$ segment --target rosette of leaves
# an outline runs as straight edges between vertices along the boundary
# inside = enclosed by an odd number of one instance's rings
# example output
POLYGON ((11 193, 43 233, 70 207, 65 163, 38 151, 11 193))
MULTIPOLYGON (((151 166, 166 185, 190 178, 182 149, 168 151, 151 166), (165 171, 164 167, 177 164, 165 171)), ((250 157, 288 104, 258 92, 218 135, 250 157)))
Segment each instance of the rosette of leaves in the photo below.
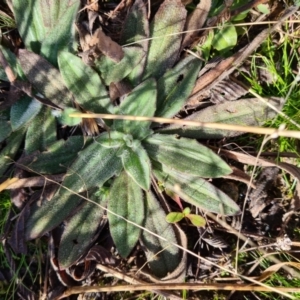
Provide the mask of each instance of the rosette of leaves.
POLYGON ((97 235, 100 223, 106 208, 112 238, 121 256, 127 257, 139 241, 143 244, 152 274, 161 278, 174 271, 180 263, 182 253, 173 245, 179 242, 172 224, 165 222, 166 213, 153 192, 151 180, 160 180, 168 190, 176 192, 180 189, 180 197, 185 201, 201 209, 225 215, 234 215, 240 212, 238 205, 226 195, 204 179, 226 176, 233 171, 218 155, 195 140, 187 138, 179 138, 173 134, 157 134, 151 121, 115 120, 104 127, 110 129, 91 139, 83 140, 82 136, 71 136, 66 141, 56 140, 57 121, 72 127, 82 121, 69 119, 70 112, 77 110, 149 117, 172 117, 181 109, 192 90, 200 68, 200 61, 190 55, 178 61, 182 37, 173 34, 183 30, 187 11, 179 0, 164 0, 152 21, 148 23, 146 8, 142 1, 136 1, 132 7, 125 22, 121 40, 125 43, 137 42, 134 47, 124 47, 124 56, 118 63, 107 56, 100 57, 93 67, 87 65, 76 55, 73 47, 74 38, 72 27, 80 1, 61 1, 43 2, 31 0, 26 2, 29 7, 37 5, 32 11, 21 1, 13 0, 13 7, 19 31, 27 49, 19 51, 18 59, 9 50, 3 50, 12 68, 18 75, 18 80, 28 80, 33 88, 33 95, 42 95, 38 101, 33 97, 20 98, 9 110, 3 112, 0 120, 5 128, 2 139, 7 139, 7 144, 2 152, 12 155, 9 151, 16 153, 25 138, 25 154, 21 161, 28 171, 46 174, 66 173, 64 180, 51 200, 31 204, 29 217, 25 223, 25 240, 35 239, 65 222, 58 252, 58 262, 61 269, 69 268, 87 251, 91 241, 97 235), (123 81, 133 88, 122 100, 119 105, 112 105, 107 89, 108 85, 119 83, 123 81), (142 38, 154 38, 148 43, 137 43, 142 38), (65 32, 57 34, 59 24, 63 24, 65 32), (22 10, 31 11, 29 15, 22 15, 22 10), (159 251, 163 254, 152 259, 159 251), (52 110, 44 104, 52 104, 52 110), (163 41, 158 39, 165 34, 163 41))

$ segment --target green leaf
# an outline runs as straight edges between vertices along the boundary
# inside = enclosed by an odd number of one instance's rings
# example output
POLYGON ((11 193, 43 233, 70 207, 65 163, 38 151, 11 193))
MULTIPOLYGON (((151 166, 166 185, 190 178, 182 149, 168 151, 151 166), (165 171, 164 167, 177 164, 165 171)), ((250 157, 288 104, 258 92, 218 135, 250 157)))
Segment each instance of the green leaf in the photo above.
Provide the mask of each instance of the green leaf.
POLYGON ((57 226, 70 215, 72 211, 76 208, 81 201, 81 197, 72 193, 79 193, 86 195, 85 191, 87 191, 95 187, 100 187, 109 179, 120 172, 122 169, 122 164, 120 158, 118 157, 120 149, 116 148, 108 148, 102 147, 97 142, 97 138, 95 141, 85 149, 79 152, 77 160, 70 167, 67 175, 62 183, 62 185, 51 201, 45 201, 42 206, 33 205, 30 214, 30 216, 26 223, 26 239, 28 240, 36 238, 51 230, 57 226))
POLYGON ((31 153, 38 150, 41 151, 45 151, 47 148, 49 146, 56 141, 56 122, 55 117, 51 114, 51 110, 47 107, 44 106, 40 111, 36 117, 32 120, 29 126, 26 134, 25 145, 25 150, 27 154, 31 153))
POLYGON ((113 82, 114 83, 120 82, 123 79, 138 65, 140 64, 142 60, 145 56, 144 50, 139 46, 133 46, 129 47, 123 48, 124 52, 124 56, 122 60, 118 63, 115 62, 106 56, 101 56, 100 59, 95 62, 96 67, 99 71, 101 73, 101 77, 104 81, 106 85, 108 85, 113 82))
POLYGON ((196 176, 179 172, 173 169, 157 163, 156 162, 153 166, 154 173, 156 178, 163 183, 166 188, 171 190, 178 194, 183 200, 201 209, 223 215, 235 215, 240 213, 240 208, 234 201, 223 192, 205 180, 196 176))
POLYGON ((40 53, 52 63, 52 64, 57 65, 57 52, 64 49, 70 49, 74 42, 75 30, 73 24, 75 20, 80 3, 78 0, 54 0, 50 1, 28 0, 12 0, 14 14, 16 21, 18 30, 27 49, 28 49, 36 53, 40 53))
POLYGON ((64 84, 61 76, 58 70, 54 67, 46 60, 40 56, 34 53, 24 49, 19 49, 19 60, 23 70, 27 78, 34 87, 38 91, 53 103, 62 108, 65 106, 70 106, 72 103, 73 97, 64 84))
MULTIPOLYGON (((117 109, 117 113, 123 115, 143 116, 148 117, 153 117, 156 107, 156 98, 157 94, 156 87, 156 83, 154 79, 150 79, 145 81, 136 87, 123 101, 117 109)), ((114 120, 114 129, 132 135, 136 139, 142 139, 150 133, 150 129, 151 121, 138 121, 118 120, 114 120)))
MULTIPOLYGON (((17 78, 22 80, 26 79, 26 77, 23 72, 20 64, 18 60, 17 59, 16 55, 7 48, 0 45, 0 49, 2 52, 9 65, 12 69, 17 78)), ((9 80, 7 79, 3 79, 7 81, 9 80)), ((6 78, 6 73, 5 76, 6 78)))
MULTIPOLYGON (((195 113, 184 119, 184 120, 204 122, 221 123, 245 126, 260 126, 264 124, 264 122, 275 117, 278 113, 256 98, 249 98, 230 102, 227 102, 205 108, 195 113)), ((164 134, 177 134, 184 137, 199 139, 219 139, 225 137, 233 137, 242 134, 243 132, 223 130, 219 129, 203 128, 200 126, 184 126, 175 124, 158 131, 164 134)), ((280 110, 284 103, 282 98, 272 97, 263 99, 280 110)))
POLYGON ((150 187, 150 179, 151 165, 150 160, 147 153, 137 140, 134 147, 126 147, 122 155, 122 160, 123 166, 126 172, 140 187, 146 191, 148 191, 150 187))
MULTIPOLYGON (((46 29, 46 33, 45 37, 42 41, 41 49, 40 53, 50 62, 57 67, 57 60, 59 51, 76 49, 75 30, 74 22, 75 22, 80 4, 80 1, 76 0, 54 0, 52 1, 38 1, 40 2, 42 18, 43 18, 43 25, 46 29)), ((36 25, 41 26, 41 23, 36 25)))
MULTIPOLYGON (((123 45, 131 43, 135 43, 135 45, 140 45, 145 53, 149 52, 148 51, 149 41, 149 24, 147 14, 147 9, 145 4, 142 0, 138 0, 133 3, 130 9, 123 25, 123 30, 120 38, 122 46, 123 45)), ((141 61, 130 73, 127 78, 131 82, 133 86, 137 86, 141 81, 146 61, 146 54, 141 61)))
MULTIPOLYGON (((44 174, 56 174, 66 172, 66 170, 74 160, 77 156, 78 153, 82 148, 84 144, 83 136, 70 136, 67 141, 60 140, 51 145, 46 151, 36 155, 30 159, 30 161, 22 163, 27 167, 36 172, 44 174)), ((26 160, 26 156, 24 159, 26 160)))
POLYGON ((122 45, 130 43, 138 42, 140 44, 144 45, 145 43, 148 44, 148 41, 146 41, 140 41, 149 37, 149 25, 147 15, 147 9, 145 3, 141 0, 136 0, 131 7, 128 12, 127 16, 123 25, 123 30, 122 30, 120 39, 122 45))
POLYGON ((191 210, 189 207, 186 207, 183 211, 183 213, 185 216, 189 214, 190 214, 191 210))
POLYGON ((183 31, 185 23, 187 12, 185 8, 180 0, 165 0, 161 5, 150 25, 150 36, 151 38, 145 70, 143 77, 144 80, 150 77, 160 78, 164 74, 167 69, 172 67, 178 58, 181 44, 182 36, 179 32, 183 31))
POLYGON ((146 195, 146 218, 144 227, 164 239, 161 239, 144 230, 142 232, 141 239, 140 239, 145 249, 147 261, 153 275, 161 278, 174 271, 180 263, 182 257, 181 252, 177 247, 171 244, 178 244, 178 241, 172 225, 166 222, 166 215, 158 201, 150 191, 146 195))
POLYGON ((224 52, 234 47, 237 43, 237 33, 234 25, 229 25, 217 30, 212 41, 212 45, 216 50, 224 52))
POLYGON ((206 222, 204 218, 198 215, 192 214, 187 214, 189 215, 184 216, 189 219, 194 226, 199 227, 204 227, 206 224, 206 222))
POLYGON ((140 228, 120 218, 120 216, 138 225, 143 225, 145 215, 144 210, 144 202, 142 190, 124 171, 115 180, 111 188, 109 196, 108 209, 119 216, 109 213, 108 214, 108 218, 110 226, 110 231, 115 244, 120 255, 125 258, 129 255, 139 238, 141 232, 140 228))
POLYGON ((58 262, 61 270, 65 269, 69 267, 75 263, 82 255, 86 253, 88 249, 91 244, 95 239, 100 223, 105 211, 97 205, 106 206, 107 198, 103 195, 99 197, 95 196, 95 191, 92 191, 90 200, 94 201, 94 203, 86 202, 81 207, 66 223, 61 239, 59 246, 58 253, 58 262))
POLYGON ((109 132, 105 132, 100 135, 97 139, 97 142, 102 146, 108 148, 118 148, 123 146, 124 144, 125 146, 125 137, 124 133, 119 132, 115 131, 111 131, 109 132))
POLYGON ((267 4, 260 4, 258 5, 257 6, 257 10, 262 13, 265 14, 269 14, 270 12, 269 5, 267 4))
POLYGON ((13 162, 13 160, 24 138, 24 134, 26 130, 24 127, 18 130, 19 131, 14 132, 7 138, 5 147, 1 149, 0 156, 0 176, 2 176, 7 169, 13 162))
POLYGON ((177 223, 182 220, 185 216, 184 213, 180 212, 170 212, 166 217, 166 221, 169 223, 177 223))
POLYGON ((9 116, 9 111, 0 111, 0 129, 1 127, 0 134, 0 143, 6 139, 11 133, 12 132, 12 128, 9 116))
POLYGON ((63 125, 70 126, 75 126, 79 124, 82 120, 82 118, 78 117, 70 117, 69 115, 73 113, 80 113, 82 112, 74 108, 67 107, 62 111, 57 113, 57 118, 59 122, 63 125))
POLYGON ((42 106, 42 104, 36 100, 31 98, 27 96, 24 96, 15 103, 11 108, 10 113, 11 125, 14 131, 18 129, 28 123, 33 119, 34 119, 39 112, 42 106))
POLYGON ((28 1, 20 0, 12 0, 13 10, 18 30, 26 47, 28 49, 37 53, 39 53, 41 45, 41 41, 44 39, 46 32, 46 28, 42 25, 43 23, 42 17, 40 9, 40 3, 44 1, 34 0, 26 0, 28 1))
POLYGON ((105 113, 113 111, 113 107, 105 86, 102 82, 98 74, 90 67, 83 63, 83 61, 78 57, 68 52, 62 52, 59 54, 58 61, 59 67, 64 81, 69 90, 73 93, 77 102, 86 110, 99 113, 105 113))
POLYGON ((143 141, 146 150, 151 158, 173 169, 190 175, 194 175, 209 178, 219 177, 230 174, 232 171, 230 167, 217 155, 213 151, 193 140, 182 138, 178 139, 174 136, 155 134, 143 141))
POLYGON ((168 118, 172 117, 181 110, 185 102, 192 91, 194 87, 197 76, 201 65, 201 61, 191 55, 182 60, 172 69, 168 71, 158 80, 157 85, 157 109, 155 115, 159 117, 163 117, 168 118))

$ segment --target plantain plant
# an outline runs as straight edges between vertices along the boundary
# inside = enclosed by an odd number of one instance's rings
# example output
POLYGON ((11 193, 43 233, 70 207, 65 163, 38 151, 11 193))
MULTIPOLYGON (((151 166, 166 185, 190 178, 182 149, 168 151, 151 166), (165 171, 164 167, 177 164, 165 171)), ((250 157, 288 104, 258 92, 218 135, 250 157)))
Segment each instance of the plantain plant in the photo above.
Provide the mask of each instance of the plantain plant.
MULTIPOLYGON (((50 200, 41 192, 41 200, 27 203, 30 213, 25 222, 24 235, 26 240, 36 239, 64 223, 58 254, 59 268, 65 269, 73 265, 84 255, 99 232, 99 225, 104 217, 106 207, 111 236, 120 255, 126 258, 139 241, 143 244, 152 274, 161 278, 175 270, 180 263, 182 253, 173 245, 179 243, 173 224, 166 222, 166 212, 158 200, 152 185, 156 181, 162 182, 167 189, 176 193, 180 190, 180 197, 185 201, 203 210, 227 216, 237 214, 241 211, 235 202, 205 179, 220 177, 232 173, 231 167, 212 151, 195 140, 156 130, 159 126, 151 121, 139 121, 119 120, 107 121, 95 119, 87 121, 69 116, 74 112, 89 112, 150 117, 172 117, 181 110, 194 86, 201 64, 197 58, 190 56, 180 58, 181 37, 174 34, 184 29, 186 11, 180 0, 165 0, 150 23, 147 18, 147 11, 142 1, 135 1, 128 13, 120 39, 122 46, 122 58, 117 61, 108 55, 97 56, 91 65, 86 63, 78 56, 74 28, 80 0, 29 1, 13 0, 12 5, 17 27, 25 46, 16 56, 2 45, 1 50, 19 82, 30 83, 32 91, 21 96, 9 107, 1 110, 1 141, 7 141, 1 151, 0 175, 12 176, 14 170, 11 163, 13 158, 18 158, 17 167, 27 171, 28 176, 39 174, 48 175, 65 173, 62 183, 56 185, 56 191, 50 200), (75 134, 59 139, 56 132, 65 126, 73 127, 78 125, 82 126, 84 135, 75 134), (113 103, 110 97, 113 86, 121 83, 129 87, 129 91, 119 98, 119 103, 113 103), (163 254, 150 261, 151 257, 163 250, 163 254), (83 136, 92 132, 95 137, 83 136), (150 232, 168 240, 159 239, 150 232), (22 157, 18 157, 23 144, 22 157), (150 42, 142 40, 151 38, 150 42)), ((7 74, 1 71, 1 79, 8 81, 7 74)))

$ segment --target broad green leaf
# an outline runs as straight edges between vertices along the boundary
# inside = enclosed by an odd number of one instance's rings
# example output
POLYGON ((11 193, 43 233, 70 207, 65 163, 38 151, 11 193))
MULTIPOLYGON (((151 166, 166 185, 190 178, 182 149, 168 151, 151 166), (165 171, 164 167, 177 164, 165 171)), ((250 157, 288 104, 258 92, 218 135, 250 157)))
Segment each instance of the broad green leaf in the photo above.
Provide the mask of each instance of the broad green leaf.
MULTIPOLYGON (((157 94, 156 87, 156 83, 154 79, 150 79, 145 81, 136 87, 123 101, 117 109, 117 113, 123 115, 143 116, 148 117, 153 117, 156 107, 156 98, 157 94)), ((145 137, 150 134, 150 129, 151 121, 138 121, 118 120, 114 120, 114 129, 132 135, 136 139, 141 139, 145 137)))
POLYGON ((34 87, 38 91, 53 103, 62 108, 65 106, 71 106, 73 98, 71 94, 64 84, 61 76, 58 70, 54 67, 46 60, 42 57, 34 53, 24 49, 19 49, 19 60, 23 70, 27 78, 34 87))
POLYGON ((11 133, 12 132, 12 128, 9 115, 9 110, 5 110, 7 111, 0 111, 0 129, 1 127, 0 134, 0 143, 6 139, 11 133))
POLYGON ((103 147, 98 143, 97 138, 90 145, 80 152, 78 153, 78 157, 74 163, 71 166, 68 172, 68 175, 64 181, 63 184, 75 191, 82 191, 87 190, 93 187, 99 186, 100 187, 109 179, 120 172, 122 169, 122 164, 120 156, 123 151, 122 147, 118 148, 109 148, 103 147))
POLYGON ((126 18, 123 25, 123 30, 122 30, 120 39, 122 45, 130 43, 137 42, 144 45, 144 43, 148 44, 148 41, 140 41, 149 37, 149 25, 147 15, 147 8, 145 4, 142 0, 136 0, 133 4, 129 10, 126 18))
MULTIPOLYGON (((204 122, 221 123, 245 126, 261 126, 266 121, 275 117, 277 113, 257 98, 248 98, 250 99, 245 99, 219 104, 205 108, 195 113, 184 119, 184 120, 204 122)), ((159 131, 160 133, 171 134, 177 134, 184 137, 199 139, 217 139, 225 137, 233 137, 242 134, 242 132, 205 128, 194 126, 183 126, 174 124, 160 130, 159 131)), ((263 99, 280 110, 284 103, 282 98, 273 97, 263 99)))
POLYGON ((0 176, 2 176, 7 169, 13 162, 13 160, 24 138, 24 134, 26 130, 24 127, 18 130, 19 131, 14 132, 7 138, 5 147, 1 149, 0 154, 0 176))
POLYGON ((82 112, 74 108, 66 107, 63 111, 59 111, 56 115, 57 118, 60 124, 68 126, 75 126, 79 124, 82 120, 82 118, 78 117, 70 117, 69 115, 73 113, 80 113, 82 112))
POLYGON ((28 49, 36 53, 40 53, 52 63, 57 66, 57 54, 59 50, 69 49, 73 42, 75 33, 73 23, 75 20, 80 3, 78 0, 55 0, 51 1, 29 0, 12 0, 14 14, 19 32, 26 47, 28 49))
POLYGON ((156 163, 153 166, 154 173, 156 178, 163 183, 165 187, 177 193, 185 201, 201 209, 223 215, 235 215, 240 213, 240 208, 234 201, 223 192, 205 180, 196 176, 179 172, 163 165, 156 163))
POLYGON ((185 216, 184 213, 180 212, 170 212, 166 217, 166 221, 169 223, 177 223, 182 220, 185 216))
POLYGON ((59 54, 58 61, 59 67, 64 81, 69 90, 73 93, 77 102, 86 110, 98 113, 105 113, 113 111, 113 107, 105 86, 102 82, 98 74, 92 68, 88 66, 78 57, 68 52, 62 52, 59 54))
POLYGON ((26 155, 38 150, 43 151, 47 150, 47 147, 56 141, 56 122, 55 118, 51 113, 51 109, 47 107, 43 107, 38 114, 31 122, 28 128, 26 135, 25 144, 26 155))
POLYGON ((180 263, 182 255, 180 250, 171 243, 178 244, 178 241, 172 225, 166 222, 166 215, 163 209, 160 205, 158 201, 150 191, 146 195, 146 210, 145 228, 163 238, 161 239, 144 230, 142 232, 141 239, 140 239, 145 249, 145 252, 148 264, 154 276, 161 278, 174 271, 180 263))
POLYGON ((201 65, 201 61, 191 55, 182 60, 172 69, 166 72, 157 82, 157 109, 155 115, 159 117, 163 117, 168 118, 172 117, 181 110, 194 87, 197 76, 201 65))
MULTIPOLYGON (((75 22, 80 4, 80 1, 76 0, 56 0, 52 1, 38 1, 40 2, 42 18, 43 18, 43 25, 46 31, 45 39, 43 39, 41 47, 41 55, 54 65, 57 66, 57 60, 59 51, 66 50, 70 50, 75 49, 76 45, 75 34, 75 29, 74 22, 75 22)), ((37 26, 41 26, 40 24, 37 26)))
POLYGON ((122 160, 123 166, 126 172, 140 187, 146 191, 148 191, 150 187, 150 181, 151 165, 150 160, 147 153, 141 145, 139 141, 135 147, 126 147, 122 155, 122 160))
POLYGON ((18 129, 26 124, 36 117, 36 116, 39 112, 42 106, 42 104, 36 100, 31 98, 27 96, 24 96, 15 103, 11 108, 10 113, 11 125, 14 131, 18 129))
POLYGON ((88 248, 95 239, 100 223, 105 211, 97 205, 106 206, 107 199, 103 196, 99 197, 95 196, 95 191, 92 190, 90 199, 96 203, 84 202, 82 206, 66 223, 61 239, 59 246, 58 253, 58 262, 61 269, 65 269, 69 267, 75 263, 81 256, 87 252, 88 248))
POLYGON ((150 25, 150 37, 152 38, 150 42, 146 65, 143 77, 144 80, 152 77, 159 78, 164 74, 166 70, 172 67, 178 58, 181 44, 182 36, 179 32, 183 31, 185 23, 187 12, 184 6, 180 0, 165 0, 161 5, 150 25))
POLYGON ((155 134, 143 141, 146 150, 151 158, 177 171, 192 175, 208 178, 220 177, 231 173, 232 171, 230 167, 217 155, 213 151, 194 140, 183 138, 178 139, 174 136, 155 134))
POLYGON ((31 210, 30 216, 26 224, 26 239, 28 240, 36 238, 51 230, 57 226, 68 217, 81 201, 81 197, 72 193, 80 193, 87 197, 89 195, 84 191, 89 191, 91 188, 100 187, 109 179, 115 175, 120 173, 122 166, 121 159, 118 157, 120 149, 116 148, 108 148, 102 147, 97 142, 96 138, 94 142, 85 149, 79 152, 77 160, 70 167, 61 187, 52 200, 44 203, 40 207, 35 204, 31 210))
POLYGON ((84 144, 83 136, 70 136, 66 141, 60 140, 51 145, 46 151, 36 155, 27 163, 22 163, 32 170, 39 173, 46 174, 56 174, 66 172, 66 170, 74 160, 77 156, 78 153, 82 148, 84 144))
MULTIPOLYGON (((26 77, 23 72, 20 64, 18 60, 17 59, 16 55, 7 48, 0 45, 0 49, 2 52, 9 65, 12 69, 14 73, 17 77, 19 79, 26 79, 26 77)), ((7 81, 9 79, 2 79, 7 81)), ((6 78, 6 75, 5 76, 6 78)))
MULTIPOLYGON (((133 45, 140 45, 146 54, 147 54, 149 43, 149 25, 146 5, 142 0, 135 1, 130 9, 123 25, 123 30, 120 38, 122 46, 123 45, 131 43, 136 43, 133 45)), ((146 60, 146 55, 145 55, 141 61, 130 73, 127 78, 132 84, 134 87, 140 83, 143 73, 146 60)))
POLYGON ((206 224, 206 222, 204 218, 199 215, 191 214, 187 214, 189 215, 184 216, 189 219, 194 226, 199 227, 204 227, 206 224))
POLYGON ((113 239, 118 251, 122 257, 126 258, 130 253, 136 244, 140 236, 141 230, 140 228, 120 218, 120 216, 138 225, 143 225, 145 215, 143 194, 141 188, 123 171, 114 181, 110 191, 108 205, 108 210, 118 215, 117 216, 108 212, 108 218, 110 226, 110 231, 113 239))
POLYGON ((109 132, 105 132, 100 135, 97 139, 97 143, 101 144, 101 146, 108 148, 118 148, 124 145, 125 145, 125 137, 124 133, 119 132, 115 131, 111 131, 109 132))
POLYGON ((144 49, 139 46, 131 46, 129 47, 123 48, 124 52, 124 56, 122 60, 118 63, 115 62, 106 56, 99 57, 101 58, 95 62, 96 67, 99 71, 101 73, 101 77, 104 81, 106 85, 108 85, 113 82, 114 83, 118 82, 125 78, 136 66, 140 64, 145 55, 144 49))
POLYGON ((46 32, 46 28, 42 25, 43 23, 42 17, 40 9, 40 3, 45 1, 33 0, 26 0, 28 1, 20 0, 12 0, 13 10, 18 30, 26 47, 28 49, 37 53, 39 53, 41 45, 41 41, 44 39, 46 32))
POLYGON ((234 25, 227 25, 222 28, 217 30, 212 41, 212 45, 216 50, 224 52, 234 47, 237 43, 237 33, 234 25))

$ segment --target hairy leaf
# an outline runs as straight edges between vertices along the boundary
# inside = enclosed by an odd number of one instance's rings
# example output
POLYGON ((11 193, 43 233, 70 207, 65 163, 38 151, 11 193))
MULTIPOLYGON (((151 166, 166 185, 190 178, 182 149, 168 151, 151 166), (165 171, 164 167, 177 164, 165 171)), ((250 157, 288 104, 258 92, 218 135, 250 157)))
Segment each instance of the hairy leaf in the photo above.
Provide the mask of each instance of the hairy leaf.
POLYGON ((31 153, 38 150, 43 151, 47 149, 47 147, 56 141, 56 122, 55 117, 51 114, 51 110, 47 107, 42 107, 42 108, 36 117, 32 121, 29 126, 26 134, 25 145, 25 150, 27 154, 31 153))
POLYGON ((150 187, 150 179, 151 165, 150 160, 147 153, 141 145, 140 143, 135 143, 135 147, 126 147, 122 155, 122 161, 124 168, 126 172, 140 187, 146 191, 148 191, 150 187))
MULTIPOLYGON (((135 43, 135 45, 140 45, 145 53, 147 53, 149 44, 149 24, 147 14, 147 9, 145 3, 141 0, 136 0, 133 4, 129 11, 126 19, 123 26, 123 30, 121 34, 121 42, 124 46, 124 44, 135 43)), ((134 68, 127 78, 134 86, 138 85, 140 82, 143 74, 144 68, 146 61, 146 56, 144 56, 140 63, 134 68)))
MULTIPOLYGON (((201 110, 184 119, 185 120, 205 122, 210 122, 230 124, 245 126, 260 126, 267 120, 275 117, 277 113, 257 98, 249 98, 215 105, 201 110)), ((175 124, 158 131, 158 132, 169 134, 179 134, 180 136, 199 139, 202 138, 204 139, 230 137, 236 136, 242 134, 242 132, 205 128, 195 126, 181 126, 175 124)), ((263 99, 280 110, 284 102, 282 98, 273 97, 269 98, 265 98, 263 99)))
POLYGON ((33 162, 23 163, 32 170, 39 173, 46 174, 56 174, 66 172, 66 170, 74 160, 77 156, 78 153, 82 148, 84 144, 83 136, 70 136, 67 141, 60 140, 51 145, 46 151, 39 154, 35 156, 33 162))
POLYGON ((78 117, 71 117, 68 115, 75 113, 81 113, 80 111, 74 108, 67 107, 62 111, 57 113, 56 116, 60 124, 68 126, 75 126, 79 124, 82 120, 82 118, 78 117))
POLYGON ((11 125, 14 131, 15 130, 16 130, 28 123, 33 119, 34 119, 39 112, 42 106, 42 104, 36 100, 31 98, 27 96, 24 96, 16 103, 11 107, 10 113, 11 125))
POLYGON ((143 79, 146 79, 150 77, 154 77, 157 79, 163 75, 167 69, 172 67, 178 58, 182 38, 181 34, 176 33, 183 31, 187 12, 184 6, 180 0, 165 0, 161 5, 150 25, 150 35, 151 39, 143 79))
POLYGON ((27 49, 39 53, 41 45, 41 41, 44 39, 46 32, 46 27, 42 26, 43 22, 40 7, 40 3, 45 1, 31 0, 24 1, 22 0, 12 0, 13 10, 18 30, 27 49))
POLYGON ((109 132, 105 132, 100 135, 97 139, 97 142, 102 146, 108 148, 118 148, 124 145, 125 145, 125 137, 124 133, 119 132, 115 131, 111 131, 109 132))
POLYGON ((67 175, 62 183, 62 186, 51 201, 44 202, 40 207, 36 204, 32 207, 30 217, 26 225, 26 239, 28 240, 36 238, 51 230, 60 224, 64 219, 70 215, 73 210, 77 207, 81 200, 80 196, 72 193, 80 193, 86 196, 85 192, 95 187, 101 187, 108 179, 117 174, 122 170, 122 165, 121 160, 118 156, 119 148, 105 148, 98 144, 96 138, 96 141, 80 152, 76 161, 70 167, 67 175))
MULTIPOLYGON (((16 56, 16 55, 7 48, 0 45, 0 49, 2 52, 9 65, 12 69, 14 73, 14 75, 16 75, 18 79, 26 79, 26 77, 16 56)), ((7 81, 9 79, 2 79, 7 81)), ((6 73, 5 76, 6 78, 6 73)))
POLYGON ((66 223, 61 239, 58 252, 58 262, 61 270, 69 267, 75 263, 81 256, 87 252, 88 248, 94 240, 96 236, 100 223, 100 221, 105 211, 100 207, 97 204, 104 206, 106 205, 106 199, 104 195, 98 196, 95 195, 95 191, 92 191, 90 199, 95 203, 85 202, 75 215, 70 218, 66 223))
POLYGON ((26 47, 28 49, 36 53, 40 53, 52 63, 56 66, 57 58, 57 54, 59 50, 68 49, 74 40, 74 30, 73 23, 75 20, 80 3, 80 1, 74 0, 57 0, 49 1, 29 0, 25 1, 21 0, 12 0, 14 14, 19 32, 26 47))
POLYGON ((164 211, 157 200, 151 192, 147 192, 146 195, 146 218, 144 227, 150 231, 158 235, 164 239, 161 239, 143 230, 141 237, 141 241, 146 250, 145 251, 148 263, 152 273, 159 278, 165 277, 169 273, 175 270, 180 263, 181 257, 181 253, 179 249, 171 244, 172 243, 179 244, 174 231, 172 225, 166 222, 166 215, 164 211))
POLYGON ((2 150, 1 148, 0 157, 0 176, 2 176, 9 166, 13 163, 13 159, 15 156, 23 140, 25 131, 27 130, 24 127, 14 132, 7 138, 6 145, 2 150))
POLYGON ((176 193, 185 201, 195 206, 204 210, 224 215, 235 215, 240 213, 240 209, 236 203, 229 197, 223 192, 205 180, 196 176, 184 173, 178 172, 178 171, 157 163, 153 165, 154 173, 158 180, 162 182, 166 188, 171 190, 176 193))
POLYGON ((158 80, 157 85, 157 109, 155 114, 156 116, 168 118, 173 116, 181 110, 184 104, 194 87, 201 64, 200 60, 192 56, 189 56, 179 62, 174 68, 168 71, 158 80))
POLYGON ((139 46, 133 46, 129 47, 123 48, 124 52, 124 56, 122 60, 118 63, 116 63, 112 60, 106 56, 102 56, 99 60, 95 62, 97 68, 101 74, 101 77, 104 81, 107 86, 111 83, 116 83, 120 81, 126 77, 137 65, 139 65, 145 55, 144 50, 139 46))
POLYGON ((93 112, 102 113, 112 112, 113 108, 105 86, 102 82, 98 74, 92 68, 88 66, 78 57, 68 52, 62 52, 59 54, 58 61, 59 67, 64 81, 69 90, 73 93, 77 102, 85 109, 93 112))
POLYGON ((190 175, 194 175, 209 178, 219 177, 230 174, 232 171, 230 167, 217 155, 213 151, 193 140, 182 138, 178 139, 174 136, 155 134, 143 141, 146 150, 151 158, 173 169, 190 175))
MULTIPOLYGON (((154 79, 150 79, 145 81, 136 87, 122 102, 117 110, 117 113, 123 115, 127 115, 142 116, 151 117, 154 115, 156 107, 156 98, 157 94, 156 89, 156 83, 154 79)), ((114 128, 119 131, 130 134, 136 139, 142 139, 150 133, 149 126, 150 128, 151 121, 145 121, 141 122, 137 121, 119 120, 114 120, 114 128)))
POLYGON ((9 115, 8 111, 0 111, 0 129, 1 127, 0 134, 0 143, 4 140, 11 134, 12 130, 11 122, 9 120, 9 115))
POLYGON ((37 90, 53 103, 62 108, 72 104, 72 94, 68 90, 64 84, 61 76, 58 70, 54 67, 46 60, 40 56, 34 53, 24 49, 19 49, 19 60, 23 70, 27 78, 37 90))
POLYGON ((138 225, 143 225, 145 213, 144 212, 144 202, 142 190, 124 171, 115 180, 111 188, 109 196, 108 209, 118 215, 118 216, 108 213, 108 217, 110 226, 110 231, 115 244, 121 256, 125 258, 129 255, 139 238, 141 230, 140 228, 118 217, 120 216, 138 225))
POLYGON ((57 67, 57 60, 59 51, 75 49, 76 46, 74 22, 77 16, 78 10, 80 5, 80 1, 76 0, 64 0, 42 1, 37 0, 41 7, 41 13, 43 20, 43 24, 34 24, 37 26, 44 26, 46 32, 45 37, 42 41, 41 49, 40 53, 50 62, 57 67))

